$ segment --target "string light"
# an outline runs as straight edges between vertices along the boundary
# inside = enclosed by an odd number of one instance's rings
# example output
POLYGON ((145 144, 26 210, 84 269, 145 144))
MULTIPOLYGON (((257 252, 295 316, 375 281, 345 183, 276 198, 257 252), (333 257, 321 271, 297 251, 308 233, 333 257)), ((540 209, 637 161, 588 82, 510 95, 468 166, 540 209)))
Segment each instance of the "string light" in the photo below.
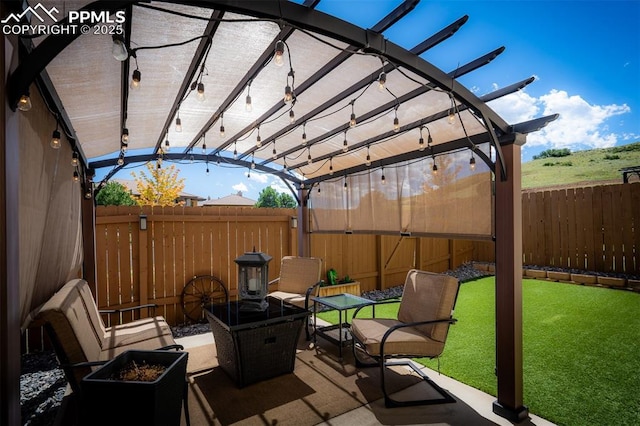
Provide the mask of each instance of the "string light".
POLYGON ((80 180, 78 171, 76 170, 74 170, 73 175, 73 180, 74 182, 78 182, 80 180))
POLYGON ((311 165, 313 161, 312 158, 310 150, 310 147, 308 147, 308 153, 307 160, 307 164, 311 165))
POLYGON ((365 163, 367 167, 371 166, 371 162, 370 151, 369 145, 367 145, 367 152, 366 163, 365 163))
POLYGON ((274 138, 273 144, 273 148, 272 153, 274 161, 276 159, 277 159, 276 142, 276 141, 274 138))
POLYGON ((175 123, 175 131, 178 133, 182 132, 182 127, 181 120, 179 115, 179 111, 178 110, 177 117, 175 123))
POLYGON ((170 142, 168 138, 168 130, 166 134, 166 135, 164 151, 167 152, 171 151, 170 150, 170 142))
POLYGON ((18 102, 17 108, 21 111, 25 111, 24 112, 28 111, 32 108, 32 104, 28 93, 21 96, 18 102))
POLYGON ((384 172, 384 166, 381 170, 382 174, 381 179, 381 184, 384 185, 386 184, 386 180, 384 172))
POLYGON ((71 164, 73 167, 77 167, 79 164, 79 157, 77 152, 75 151, 73 151, 72 155, 71 164))
POLYGON ((438 168, 435 159, 435 157, 433 157, 433 160, 432 171, 434 175, 437 175, 438 171, 438 168))
POLYGON ((208 164, 208 158, 206 161, 206 170, 205 172, 207 176, 211 173, 210 172, 208 164))
POLYGON ((355 127, 357 123, 356 118, 356 116, 354 110, 354 105, 355 101, 354 99, 351 103, 352 110, 351 112, 349 124, 350 128, 351 128, 355 127))
POLYGON ((279 67, 283 65, 284 61, 283 57, 285 44, 282 40, 276 41, 274 56, 273 60, 275 65, 279 67))
POLYGON ((256 165, 254 160, 254 156, 252 152, 252 154, 251 169, 255 169, 256 165))
POLYGON ((307 143, 306 125, 306 123, 307 122, 303 123, 302 144, 302 146, 305 146, 307 143))
POLYGON ((292 87, 287 84, 285 88, 285 92, 284 97, 283 99, 285 103, 291 102, 293 97, 293 93, 291 88, 292 87))
POLYGON ((206 134, 203 134, 203 139, 202 150, 203 154, 206 154, 207 147, 206 146, 206 134))
POLYGON ((205 96, 205 90, 204 83, 200 82, 197 85, 197 99, 202 102, 204 102, 206 97, 205 96))
POLYGON ((343 186, 345 191, 349 190, 348 189, 347 178, 345 174, 344 182, 344 186, 343 186))
POLYGON ((128 144, 129 138, 129 132, 127 128, 123 128, 122 133, 121 139, 122 143, 127 144, 128 144))
POLYGON ((386 74, 385 72, 381 72, 378 79, 378 88, 381 92, 385 91, 386 87, 386 74))
POLYGON ((128 143, 122 142, 121 141, 121 145, 120 149, 123 154, 125 154, 127 152, 128 148, 128 143))
POLYGON ((135 90, 139 89, 141 80, 141 72, 137 68, 133 71, 132 75, 132 79, 130 84, 130 88, 134 90, 135 90))
POLYGON ((295 114, 292 108, 289 112, 290 123, 295 123, 295 114))
POLYGON ((329 175, 332 176, 334 172, 332 162, 332 157, 330 157, 330 158, 329 175))
POLYGON ((343 153, 346 153, 348 150, 348 148, 347 133, 345 130, 344 134, 344 138, 342 150, 343 153))
POLYGON ((257 129, 256 146, 258 148, 259 148, 263 145, 262 144, 260 133, 260 126, 258 126, 257 129))
POLYGON ((123 155, 121 155, 118 157, 117 164, 119 166, 123 166, 125 162, 124 159, 123 155))
POLYGON ((400 128, 399 121, 397 114, 398 105, 394 110, 393 130, 393 131, 397 133, 398 132, 400 128))
POLYGON ((234 146, 233 159, 236 160, 237 160, 238 153, 237 150, 237 142, 234 141, 234 146))
POLYGON ((246 100, 245 105, 245 109, 247 112, 251 112, 252 110, 252 99, 250 95, 250 92, 251 82, 249 82, 247 92, 246 100))
POLYGON ((113 35, 112 40, 113 40, 112 51, 113 58, 119 61, 124 61, 128 58, 129 54, 122 35, 113 35))
POLYGON ((420 126, 419 150, 422 151, 425 149, 423 134, 423 129, 426 129, 428 133, 427 145, 430 149, 430 146, 433 141, 429 128, 425 126, 420 126))
POLYGON ((451 104, 448 115, 448 122, 449 124, 453 124, 455 121, 455 106, 454 99, 452 94, 448 95, 450 96, 451 104))
POLYGON ((220 136, 223 137, 225 136, 225 130, 223 118, 223 114, 221 114, 220 119, 221 123, 219 131, 220 131, 220 136))
POLYGON ((472 151, 472 154, 469 162, 470 168, 472 171, 475 170, 476 165, 476 161, 472 151))
POLYGON ((59 149, 61 146, 60 137, 61 139, 61 134, 58 129, 58 123, 56 123, 56 128, 52 133, 52 137, 50 143, 51 148, 55 149, 59 149))

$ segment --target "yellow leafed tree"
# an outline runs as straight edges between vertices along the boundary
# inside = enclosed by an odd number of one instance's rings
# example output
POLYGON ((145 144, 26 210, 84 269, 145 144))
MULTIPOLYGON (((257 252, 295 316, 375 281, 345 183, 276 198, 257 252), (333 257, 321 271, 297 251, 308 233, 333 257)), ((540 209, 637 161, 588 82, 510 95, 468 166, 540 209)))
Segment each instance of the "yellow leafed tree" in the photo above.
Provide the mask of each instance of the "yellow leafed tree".
POLYGON ((149 175, 142 170, 138 176, 135 172, 131 173, 136 183, 137 189, 140 195, 137 201, 138 205, 165 206, 172 206, 177 204, 176 201, 184 188, 184 178, 178 178, 180 170, 173 165, 166 167, 157 167, 156 164, 150 162, 146 165, 149 175))

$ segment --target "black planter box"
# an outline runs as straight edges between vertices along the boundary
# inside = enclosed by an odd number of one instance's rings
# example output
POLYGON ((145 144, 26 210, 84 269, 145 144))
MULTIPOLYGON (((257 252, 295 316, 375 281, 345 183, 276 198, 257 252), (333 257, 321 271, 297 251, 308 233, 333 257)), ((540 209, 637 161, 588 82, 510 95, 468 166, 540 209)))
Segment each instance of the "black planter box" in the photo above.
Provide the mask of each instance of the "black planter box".
POLYGON ((81 425, 180 425, 182 402, 184 394, 188 353, 176 351, 141 351, 132 350, 123 353, 83 378, 81 385, 81 425), (151 382, 114 380, 109 378, 130 362, 134 361, 139 364, 158 364, 167 368, 159 378, 151 382))

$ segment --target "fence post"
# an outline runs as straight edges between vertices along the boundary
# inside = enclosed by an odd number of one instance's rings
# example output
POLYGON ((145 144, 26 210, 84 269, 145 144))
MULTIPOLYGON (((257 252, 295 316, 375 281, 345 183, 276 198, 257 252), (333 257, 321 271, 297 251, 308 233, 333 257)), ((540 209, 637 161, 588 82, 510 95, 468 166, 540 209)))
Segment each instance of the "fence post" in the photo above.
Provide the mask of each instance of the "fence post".
MULTIPOLYGON (((150 218, 142 211, 138 223, 139 244, 138 249, 138 255, 139 263, 138 267, 139 273, 140 304, 143 305, 148 303, 148 232, 147 230, 150 226, 150 218)), ((141 313, 141 317, 148 317, 148 309, 144 309, 141 313)))

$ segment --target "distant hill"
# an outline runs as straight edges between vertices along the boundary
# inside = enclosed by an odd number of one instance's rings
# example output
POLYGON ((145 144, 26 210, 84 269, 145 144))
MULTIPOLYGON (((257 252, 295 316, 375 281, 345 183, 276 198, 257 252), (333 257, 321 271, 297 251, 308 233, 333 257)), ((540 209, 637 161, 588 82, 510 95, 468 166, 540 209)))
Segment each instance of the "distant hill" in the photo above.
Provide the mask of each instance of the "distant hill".
POLYGON ((529 161, 522 164, 522 189, 575 184, 588 184, 603 181, 613 181, 622 182, 621 168, 636 166, 640 166, 640 141, 630 144, 608 148, 572 152, 567 155, 563 155, 569 150, 547 150, 541 155, 550 154, 550 156, 529 161))

